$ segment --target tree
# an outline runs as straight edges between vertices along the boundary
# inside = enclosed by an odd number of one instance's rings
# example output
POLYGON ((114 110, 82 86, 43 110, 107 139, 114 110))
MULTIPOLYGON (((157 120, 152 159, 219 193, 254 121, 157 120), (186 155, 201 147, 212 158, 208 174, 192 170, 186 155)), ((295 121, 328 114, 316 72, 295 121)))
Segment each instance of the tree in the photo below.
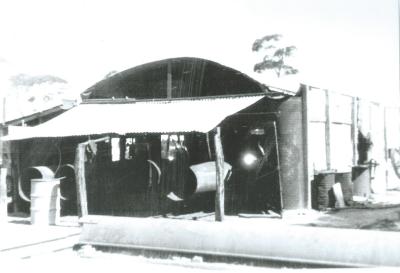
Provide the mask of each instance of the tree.
POLYGON ((274 44, 282 39, 282 35, 278 34, 274 34, 272 35, 268 35, 254 41, 252 48, 253 52, 265 51, 266 53, 263 58, 261 62, 255 64, 254 71, 260 73, 266 70, 273 70, 276 74, 278 78, 282 75, 290 75, 297 74, 298 70, 291 66, 285 63, 287 57, 290 57, 295 50, 296 50, 296 46, 290 46, 278 47, 274 44))

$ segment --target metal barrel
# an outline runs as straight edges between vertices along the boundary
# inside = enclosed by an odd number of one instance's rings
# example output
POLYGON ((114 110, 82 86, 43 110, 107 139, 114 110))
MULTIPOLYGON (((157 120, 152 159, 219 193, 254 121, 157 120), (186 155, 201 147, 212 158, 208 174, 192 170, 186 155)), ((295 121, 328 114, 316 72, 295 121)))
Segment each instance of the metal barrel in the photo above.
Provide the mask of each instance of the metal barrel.
POLYGON ((341 184, 342 192, 343 192, 343 196, 345 203, 349 203, 349 201, 352 201, 353 191, 352 176, 351 172, 339 172, 335 174, 335 182, 337 182, 341 184))
POLYGON ((334 207, 335 203, 335 200, 332 187, 334 185, 335 181, 335 172, 333 171, 324 171, 316 175, 315 179, 317 190, 317 208, 321 210, 325 209, 329 207, 334 207))
POLYGON ((60 180, 59 178, 53 178, 51 179, 31 179, 31 224, 38 225, 54 225, 58 223, 60 215, 60 192, 59 188, 60 180))
POLYGON ((370 186, 370 173, 369 166, 367 165, 360 165, 358 166, 354 166, 352 169, 353 190, 353 195, 358 196, 364 197, 368 198, 370 194, 371 191, 370 186))

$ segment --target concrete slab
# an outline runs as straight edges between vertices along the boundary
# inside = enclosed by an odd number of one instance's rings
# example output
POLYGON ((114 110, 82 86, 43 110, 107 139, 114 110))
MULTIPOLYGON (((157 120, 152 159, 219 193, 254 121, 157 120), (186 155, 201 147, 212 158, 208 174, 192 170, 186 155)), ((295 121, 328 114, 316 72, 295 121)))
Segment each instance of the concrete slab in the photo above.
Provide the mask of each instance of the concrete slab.
POLYGON ((8 217, 8 222, 1 224, 0 243, 0 260, 11 258, 24 258, 45 253, 61 250, 62 249, 71 248, 78 242, 78 238, 81 230, 77 221, 74 222, 70 219, 65 219, 65 221, 61 221, 61 225, 57 226, 40 226, 30 225, 30 218, 12 217, 8 217))

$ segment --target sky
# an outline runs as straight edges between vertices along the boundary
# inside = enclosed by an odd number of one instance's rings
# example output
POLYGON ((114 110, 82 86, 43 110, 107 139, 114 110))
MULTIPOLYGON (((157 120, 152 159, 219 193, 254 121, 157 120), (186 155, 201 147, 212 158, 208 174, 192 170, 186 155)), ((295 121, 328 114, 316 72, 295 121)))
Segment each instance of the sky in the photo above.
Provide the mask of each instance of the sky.
POLYGON ((364 97, 387 104, 399 104, 399 26, 397 0, 189 0, 103 1, 67 0, 37 1, 1 0, 0 5, 0 64, 3 68, 1 77, 5 78, 16 73, 41 74, 51 74, 67 80, 78 93, 100 80, 111 70, 119 71, 148 62, 166 58, 187 56, 205 58, 235 68, 266 84, 296 86, 299 82, 334 91, 364 97), (296 53, 288 62, 300 70, 299 75, 275 79, 272 73, 253 73, 253 66, 262 56, 251 51, 254 40, 275 32, 283 35, 282 43, 298 47, 296 53))

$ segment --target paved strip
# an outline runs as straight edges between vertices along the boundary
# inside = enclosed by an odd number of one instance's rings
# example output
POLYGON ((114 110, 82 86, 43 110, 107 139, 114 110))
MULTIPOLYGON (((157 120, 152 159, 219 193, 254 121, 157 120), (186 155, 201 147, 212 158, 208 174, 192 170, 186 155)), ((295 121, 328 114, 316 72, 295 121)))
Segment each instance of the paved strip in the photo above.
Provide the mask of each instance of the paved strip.
POLYGON ((63 237, 35 243, 17 246, 1 250, 0 253, 0 260, 7 258, 18 259, 26 259, 31 258, 37 256, 44 255, 72 248, 78 242, 79 234, 75 234, 63 237))

